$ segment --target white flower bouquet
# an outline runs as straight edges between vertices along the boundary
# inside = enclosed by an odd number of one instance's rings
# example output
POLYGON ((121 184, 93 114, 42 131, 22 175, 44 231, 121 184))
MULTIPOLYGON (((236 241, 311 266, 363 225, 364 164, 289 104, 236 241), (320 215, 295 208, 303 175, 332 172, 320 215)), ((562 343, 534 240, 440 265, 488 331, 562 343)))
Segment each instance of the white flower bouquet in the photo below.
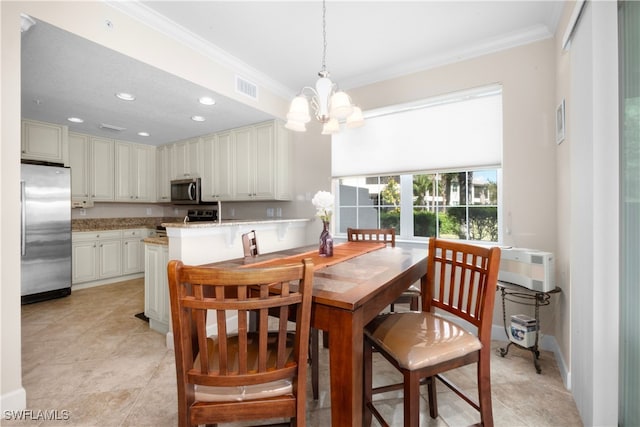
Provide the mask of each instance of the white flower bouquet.
POLYGON ((319 191, 313 196, 312 203, 316 209, 316 214, 322 221, 329 222, 333 211, 334 203, 334 197, 332 193, 325 191, 319 191))

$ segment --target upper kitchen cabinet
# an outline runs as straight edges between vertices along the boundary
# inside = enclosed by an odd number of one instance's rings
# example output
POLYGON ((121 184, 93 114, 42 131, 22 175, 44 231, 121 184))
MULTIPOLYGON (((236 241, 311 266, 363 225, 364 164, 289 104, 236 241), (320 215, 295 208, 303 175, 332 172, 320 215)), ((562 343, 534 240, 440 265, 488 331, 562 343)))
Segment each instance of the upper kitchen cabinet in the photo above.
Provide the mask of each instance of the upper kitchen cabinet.
POLYGON ((74 207, 92 207, 94 201, 114 201, 114 140, 76 133, 70 133, 69 137, 70 151, 71 183, 72 203, 74 207))
POLYGON ((73 207, 93 207, 93 202, 91 195, 91 175, 90 171, 92 151, 90 139, 89 135, 79 134, 80 133, 69 132, 68 136, 69 152, 69 165, 71 168, 71 196, 73 207))
POLYGON ((172 175, 172 179, 180 179, 196 177, 201 177, 203 168, 202 159, 202 142, 201 138, 191 138, 191 139, 180 141, 172 144, 171 167, 172 175))
POLYGON ((21 156, 24 159, 50 162, 63 164, 67 167, 69 163, 68 134, 68 127, 66 126, 30 120, 22 120, 21 156))
POLYGON ((279 121, 271 121, 260 124, 233 130, 235 154, 234 162, 235 166, 234 195, 235 200, 291 200, 290 181, 290 149, 289 134, 279 121))
POLYGON ((156 150, 154 146, 117 141, 115 143, 115 193, 114 200, 121 202, 156 202, 156 150))
POLYGON ((94 201, 114 201, 114 140, 105 138, 95 137, 90 138, 91 142, 92 154, 90 161, 91 185, 91 196, 94 201))
POLYGON ((222 132, 222 133, 210 135, 203 138, 204 166, 202 177, 202 200, 211 202, 233 200, 233 177, 234 155, 232 132, 222 132))
POLYGON ((171 201, 170 187, 171 175, 171 165, 172 145, 164 145, 156 148, 156 196, 157 202, 163 203, 167 203, 171 201))

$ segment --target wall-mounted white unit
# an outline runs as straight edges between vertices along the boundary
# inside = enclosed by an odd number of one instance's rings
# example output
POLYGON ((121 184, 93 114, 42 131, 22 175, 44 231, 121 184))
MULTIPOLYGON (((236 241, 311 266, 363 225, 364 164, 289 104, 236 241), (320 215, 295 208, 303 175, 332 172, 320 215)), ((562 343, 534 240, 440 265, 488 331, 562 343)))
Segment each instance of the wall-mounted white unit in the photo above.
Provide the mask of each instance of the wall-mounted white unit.
POLYGON ((554 258, 552 253, 540 251, 532 249, 518 248, 501 248, 501 259, 498 280, 515 284, 535 291, 548 292, 555 288, 555 281, 554 258))

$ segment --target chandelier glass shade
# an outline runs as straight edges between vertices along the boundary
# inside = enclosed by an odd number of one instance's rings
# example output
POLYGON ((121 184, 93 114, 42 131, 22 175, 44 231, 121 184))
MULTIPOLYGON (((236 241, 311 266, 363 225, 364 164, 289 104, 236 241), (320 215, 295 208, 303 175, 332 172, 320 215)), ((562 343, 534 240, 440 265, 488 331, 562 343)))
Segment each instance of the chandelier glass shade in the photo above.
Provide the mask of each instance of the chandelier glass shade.
POLYGON ((364 119, 361 109, 353 104, 348 94, 342 91, 337 90, 337 85, 331 81, 325 65, 326 55, 326 10, 325 1, 323 0, 323 39, 324 43, 322 67, 318 74, 320 78, 316 82, 315 87, 306 86, 301 91, 292 101, 287 116, 286 128, 299 132, 305 132, 307 123, 311 120, 309 102, 314 111, 315 117, 323 126, 322 134, 332 134, 340 131, 340 123, 344 122, 348 128, 354 128, 364 125, 364 119))

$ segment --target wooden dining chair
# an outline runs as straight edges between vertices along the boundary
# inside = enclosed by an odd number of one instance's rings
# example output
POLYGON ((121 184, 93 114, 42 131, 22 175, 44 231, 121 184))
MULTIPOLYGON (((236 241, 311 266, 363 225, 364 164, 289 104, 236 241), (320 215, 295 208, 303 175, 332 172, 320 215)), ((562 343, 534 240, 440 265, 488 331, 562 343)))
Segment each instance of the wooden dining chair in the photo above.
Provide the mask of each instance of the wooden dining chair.
POLYGON ((260 254, 259 253, 256 233, 255 230, 250 230, 252 231, 242 234, 242 241, 244 253, 244 257, 254 257, 260 254))
POLYGON ((492 321, 501 249, 476 246, 469 244, 430 238, 427 262, 427 274, 421 285, 423 294, 421 312, 388 313, 380 315, 365 327, 364 366, 364 415, 365 425, 370 425, 373 415, 383 425, 388 425, 374 405, 373 394, 399 389, 404 390, 404 426, 418 426, 420 414, 420 384, 427 383, 430 418, 438 417, 436 379, 442 382, 479 412, 481 424, 486 427, 493 427, 490 374, 490 347, 492 321), (402 373, 404 380, 402 384, 373 387, 372 357, 374 348, 402 373), (444 377, 442 373, 469 364, 476 364, 477 374, 477 402, 470 397, 444 377), (463 324, 475 326, 475 333, 469 332, 463 324))
POLYGON ((183 427, 204 424, 280 418, 290 418, 292 426, 305 425, 306 377, 313 277, 313 264, 309 258, 299 264, 279 267, 244 269, 228 269, 187 266, 180 261, 173 260, 168 263, 169 288, 176 363, 179 426, 183 427), (258 310, 260 320, 257 332, 248 331, 248 312, 258 310), (207 336, 207 310, 217 320, 217 333, 213 336, 207 336), (269 309, 278 309, 280 314, 277 320, 268 321, 269 309), (289 328, 289 311, 295 312, 295 329, 289 328), (275 324, 274 331, 268 331, 268 324, 275 324), (280 288, 278 293, 271 292, 274 286, 280 288))
MULTIPOLYGON (((349 242, 366 241, 376 241, 383 242, 395 248, 395 228, 365 229, 347 228, 347 238, 349 242)), ((412 284, 406 291, 402 293, 400 297, 389 306, 391 312, 395 311, 395 304, 408 303, 410 310, 419 311, 419 300, 421 293, 419 288, 416 284, 412 284)))
MULTIPOLYGON (((314 400, 318 400, 319 396, 319 331, 312 327, 310 334, 310 355, 309 360, 311 367, 312 393, 314 400)), ((244 254, 245 257, 255 257, 259 255, 257 235, 254 229, 249 232, 242 234, 242 239, 244 254)), ((253 314, 250 322, 251 328, 255 331, 255 324, 257 324, 257 320, 253 314)))

